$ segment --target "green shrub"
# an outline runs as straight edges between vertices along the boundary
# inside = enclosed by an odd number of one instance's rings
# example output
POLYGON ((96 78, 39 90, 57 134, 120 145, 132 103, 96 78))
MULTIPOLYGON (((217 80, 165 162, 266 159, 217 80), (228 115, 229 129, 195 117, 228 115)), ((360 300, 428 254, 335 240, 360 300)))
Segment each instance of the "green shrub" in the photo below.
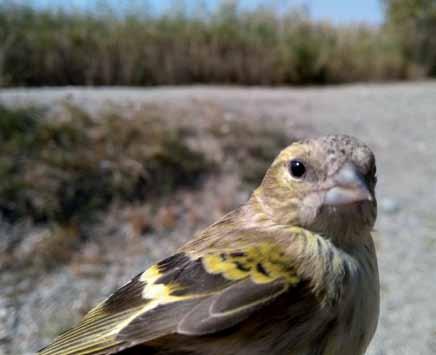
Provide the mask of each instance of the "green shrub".
POLYGON ((436 3, 432 0, 417 0, 413 1, 407 0, 383 0, 386 10, 387 22, 385 30, 390 36, 392 40, 396 42, 401 51, 404 60, 414 65, 410 68, 415 71, 412 74, 423 77, 430 76, 436 76, 436 3))

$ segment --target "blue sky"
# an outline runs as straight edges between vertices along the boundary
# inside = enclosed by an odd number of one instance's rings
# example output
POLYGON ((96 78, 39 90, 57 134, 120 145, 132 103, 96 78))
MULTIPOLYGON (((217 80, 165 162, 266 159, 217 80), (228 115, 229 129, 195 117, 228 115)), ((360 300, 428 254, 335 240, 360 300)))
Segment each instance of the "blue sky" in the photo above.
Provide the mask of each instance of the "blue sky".
POLYGON ((311 15, 315 18, 326 18, 336 23, 351 22, 366 22, 374 24, 378 24, 382 22, 383 18, 383 13, 380 0, 361 0, 357 1, 343 0, 308 0, 304 2, 309 6, 311 15))
MULTIPOLYGON (((273 0, 269 1, 261 0, 240 0, 239 3, 242 7, 250 8, 258 6, 260 4, 273 4, 279 7, 290 5, 303 5, 307 7, 312 17, 316 19, 326 19, 336 23, 365 22, 373 24, 378 24, 382 22, 383 18, 383 13, 380 0, 362 0, 358 1, 342 0, 273 0)), ((151 6, 156 12, 167 8, 176 2, 190 6, 201 2, 210 7, 216 6, 219 0, 134 0, 97 0, 93 1, 81 0, 31 0, 36 6, 51 7, 65 6, 82 9, 86 8, 90 9, 95 7, 99 3, 107 3, 126 8, 132 3, 136 6, 151 6)), ((25 3, 28 1, 22 1, 18 0, 17 2, 25 3)))

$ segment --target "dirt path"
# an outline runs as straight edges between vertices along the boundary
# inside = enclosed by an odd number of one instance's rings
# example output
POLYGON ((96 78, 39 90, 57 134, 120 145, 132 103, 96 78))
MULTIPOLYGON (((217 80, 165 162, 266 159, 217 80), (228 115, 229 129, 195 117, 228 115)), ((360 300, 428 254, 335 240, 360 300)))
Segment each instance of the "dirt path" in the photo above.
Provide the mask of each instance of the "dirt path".
POLYGON ((357 136, 369 144, 374 150, 378 159, 378 200, 380 205, 377 232, 382 291, 382 313, 376 337, 369 351, 369 355, 425 355, 436 354, 436 115, 436 82, 418 84, 364 85, 333 87, 318 89, 246 89, 218 87, 135 89, 74 89, 6 90, 0 91, 0 101, 13 105, 31 102, 53 105, 56 101, 71 100, 92 110, 115 102, 130 107, 145 102, 157 102, 173 105, 194 105, 208 101, 240 113, 249 112, 284 118, 290 122, 300 122, 311 125, 320 133, 347 133, 357 136))

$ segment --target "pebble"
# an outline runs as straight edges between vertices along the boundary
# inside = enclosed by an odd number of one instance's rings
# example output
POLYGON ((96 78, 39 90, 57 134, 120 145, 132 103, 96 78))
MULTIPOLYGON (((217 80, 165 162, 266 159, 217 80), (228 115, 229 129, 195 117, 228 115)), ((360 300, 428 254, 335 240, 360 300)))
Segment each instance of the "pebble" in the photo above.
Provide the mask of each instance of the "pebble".
POLYGON ((382 211, 388 214, 395 214, 399 212, 401 208, 400 202, 392 198, 386 197, 380 200, 379 206, 382 211))

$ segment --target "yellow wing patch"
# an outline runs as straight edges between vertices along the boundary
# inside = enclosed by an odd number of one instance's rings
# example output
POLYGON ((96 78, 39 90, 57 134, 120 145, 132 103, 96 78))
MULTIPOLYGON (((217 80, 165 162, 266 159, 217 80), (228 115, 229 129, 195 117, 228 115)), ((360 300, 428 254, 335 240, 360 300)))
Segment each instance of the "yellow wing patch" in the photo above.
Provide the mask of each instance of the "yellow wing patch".
MULTIPOLYGON (((147 312, 162 306, 161 311, 171 304, 175 306, 169 311, 163 332, 176 326, 179 319, 175 319, 175 311, 181 312, 179 318, 185 311, 186 301, 192 301, 195 306, 198 300, 220 294, 235 282, 246 279, 251 279, 253 283, 258 285, 271 283, 279 279, 285 280, 289 286, 296 285, 300 280, 292 267, 292 261, 275 245, 263 244, 240 249, 206 254, 198 258, 193 258, 184 253, 177 254, 151 267, 133 279, 110 297, 88 313, 79 325, 63 334, 51 345, 40 353, 45 355, 90 354, 104 354, 125 346, 125 339, 119 335, 127 336, 130 326, 135 327, 135 322, 139 319, 144 319, 144 338, 148 328, 152 337, 157 335, 161 328, 155 328, 144 318, 147 312)), ((134 344, 135 336, 128 339, 128 344, 134 344)), ((161 325, 156 323, 156 327, 161 325)))
POLYGON ((283 277, 290 285, 296 285, 300 280, 291 266, 292 262, 280 250, 277 246, 265 244, 260 245, 250 247, 241 251, 224 252, 219 254, 210 254, 203 256, 202 260, 206 271, 212 274, 222 274, 226 279, 237 281, 249 277, 257 284, 268 283, 283 277))

